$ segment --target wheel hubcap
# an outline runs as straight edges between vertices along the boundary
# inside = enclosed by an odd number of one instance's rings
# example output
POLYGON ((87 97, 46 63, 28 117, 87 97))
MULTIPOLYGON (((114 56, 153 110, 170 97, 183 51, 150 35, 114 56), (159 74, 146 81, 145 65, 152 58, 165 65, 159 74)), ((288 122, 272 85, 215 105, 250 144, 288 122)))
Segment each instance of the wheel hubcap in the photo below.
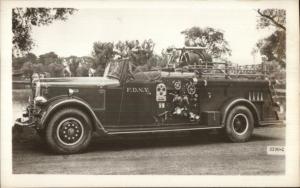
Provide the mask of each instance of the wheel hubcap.
POLYGON ((245 134, 247 132, 249 125, 248 119, 246 115, 241 113, 237 114, 236 114, 233 119, 232 124, 233 130, 236 134, 241 135, 245 134))
POLYGON ((81 139, 83 135, 83 131, 84 132, 82 123, 77 119, 75 118, 67 118, 60 122, 57 128, 57 137, 60 142, 66 145, 74 145, 78 143, 81 139))

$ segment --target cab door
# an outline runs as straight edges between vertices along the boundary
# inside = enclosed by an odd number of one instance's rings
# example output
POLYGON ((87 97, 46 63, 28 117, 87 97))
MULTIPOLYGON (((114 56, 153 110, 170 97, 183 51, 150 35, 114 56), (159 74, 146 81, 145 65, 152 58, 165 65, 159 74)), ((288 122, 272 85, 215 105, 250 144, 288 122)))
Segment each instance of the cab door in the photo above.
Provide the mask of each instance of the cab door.
POLYGON ((122 91, 120 117, 120 126, 138 127, 142 127, 153 126, 154 120, 153 115, 154 117, 155 101, 155 83, 148 81, 142 81, 132 80, 125 83, 124 84, 122 91))
POLYGON ((104 118, 104 124, 108 127, 118 127, 120 122, 120 111, 121 107, 122 91, 123 91, 122 86, 118 86, 114 87, 111 87, 106 89, 105 98, 105 106, 106 106, 104 118))

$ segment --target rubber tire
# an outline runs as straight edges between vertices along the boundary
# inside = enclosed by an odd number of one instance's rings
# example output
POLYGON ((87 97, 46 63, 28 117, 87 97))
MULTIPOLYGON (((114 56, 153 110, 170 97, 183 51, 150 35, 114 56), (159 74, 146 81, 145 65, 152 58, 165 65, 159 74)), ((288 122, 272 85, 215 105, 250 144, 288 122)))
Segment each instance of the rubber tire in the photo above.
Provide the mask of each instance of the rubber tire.
POLYGON ((47 143, 50 147, 55 153, 64 154, 72 154, 81 152, 85 149, 86 149, 90 142, 92 135, 92 125, 90 120, 88 116, 83 112, 77 109, 71 108, 65 108, 55 113, 54 115, 49 122, 46 128, 46 139, 47 143), (67 145, 59 141, 59 140, 56 134, 57 128, 60 122, 65 119, 71 117, 75 118, 79 120, 83 126, 83 135, 80 141, 74 145, 67 145))
POLYGON ((245 142, 249 140, 253 132, 254 126, 254 120, 252 112, 246 107, 244 106, 236 106, 230 111, 226 119, 225 130, 225 132, 230 141, 235 142, 245 142), (241 135, 237 134, 233 129, 232 122, 236 114, 244 114, 248 121, 248 128, 246 132, 241 135))

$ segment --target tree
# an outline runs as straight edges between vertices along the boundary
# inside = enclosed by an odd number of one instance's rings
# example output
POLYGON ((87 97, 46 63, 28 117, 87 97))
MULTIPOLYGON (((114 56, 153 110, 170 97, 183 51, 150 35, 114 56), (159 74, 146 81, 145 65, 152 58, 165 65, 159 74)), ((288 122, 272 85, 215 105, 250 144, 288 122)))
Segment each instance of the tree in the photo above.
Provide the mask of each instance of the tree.
POLYGON ((108 62, 112 59, 114 54, 113 50, 114 48, 114 44, 110 42, 96 42, 93 44, 93 48, 92 55, 93 56, 95 60, 95 64, 94 66, 95 68, 99 66, 104 67, 105 67, 108 62))
POLYGON ((60 63, 56 62, 52 62, 54 63, 49 63, 51 64, 47 65, 47 70, 48 68, 47 72, 49 72, 52 78, 53 77, 61 77, 63 76, 63 72, 64 66, 60 63))
POLYGON ((48 52, 50 53, 46 53, 39 56, 39 63, 41 63, 45 65, 47 65, 54 62, 58 61, 58 55, 54 52, 48 52))
POLYGON ((88 71, 89 73, 89 68, 87 64, 82 64, 78 66, 76 70, 76 76, 81 77, 85 77, 89 76, 88 71))
POLYGON ((80 60, 80 58, 76 56, 72 55, 73 56, 70 56, 64 59, 68 62, 70 69, 72 77, 73 76, 77 76, 76 73, 76 71, 78 67, 80 60))
POLYGON ((45 66, 43 64, 37 63, 35 64, 33 64, 32 67, 33 73, 37 73, 42 74, 45 72, 45 66))
POLYGON ((280 67, 285 67, 286 65, 286 11, 282 9, 266 9, 262 10, 258 9, 257 12, 258 13, 257 26, 258 29, 263 29, 271 27, 273 27, 275 30, 271 35, 263 39, 259 40, 257 44, 256 43, 256 48, 260 51, 261 55, 263 55, 267 57, 267 61, 276 61, 282 66, 280 67))
POLYGON ((26 62, 30 62, 34 64, 37 62, 37 57, 36 55, 32 53, 28 53, 26 56, 22 57, 12 57, 13 69, 16 70, 22 68, 23 64, 26 62))
POLYGON ((257 12, 259 16, 258 19, 257 23, 257 27, 262 29, 270 26, 274 26, 278 29, 286 30, 286 11, 283 9, 263 9, 265 10, 258 9, 257 12))
POLYGON ((231 55, 231 50, 230 50, 228 42, 225 40, 223 31, 209 27, 204 28, 196 27, 192 27, 181 32, 185 37, 185 45, 188 46, 197 46, 197 40, 200 38, 205 37, 206 41, 207 48, 206 52, 211 56, 214 58, 226 58, 226 57, 231 55))
POLYGON ((259 40, 258 44, 257 42, 257 47, 262 55, 266 56, 268 61, 276 61, 283 67, 285 67, 286 51, 286 36, 284 31, 277 30, 269 36, 263 39, 259 40))
POLYGON ((131 58, 131 59, 136 66, 143 66, 147 64, 148 67, 151 67, 151 65, 149 62, 149 61, 153 61, 153 55, 154 57, 153 50, 155 45, 151 38, 147 40, 144 40, 141 44, 138 40, 134 41, 129 41, 131 42, 126 41, 125 44, 127 47, 127 53, 129 58, 131 58))
POLYGON ((64 67, 62 64, 61 60, 55 52, 50 52, 40 55, 37 61, 37 64, 39 65, 33 65, 33 71, 38 73, 42 73, 46 72, 50 73, 51 77, 58 77, 62 76, 62 71, 64 67))
POLYGON ((13 8, 12 11, 12 26, 13 38, 12 43, 13 41, 13 55, 16 56, 19 54, 26 54, 31 50, 34 45, 31 34, 32 28, 36 26, 48 25, 52 23, 56 20, 60 20, 65 21, 68 17, 68 16, 73 14, 76 9, 70 8, 13 8))
POLYGON ((102 71, 108 62, 114 58, 130 58, 135 65, 138 66, 147 64, 148 60, 152 58, 153 54, 154 42, 150 39, 141 42, 137 40, 125 41, 119 41, 115 44, 111 42, 95 42, 93 46, 92 57, 93 55, 95 64, 92 68, 102 71))
POLYGON ((31 77, 33 73, 33 66, 32 62, 26 61, 28 62, 26 62, 23 64, 21 69, 24 75, 27 77, 31 78, 31 77))

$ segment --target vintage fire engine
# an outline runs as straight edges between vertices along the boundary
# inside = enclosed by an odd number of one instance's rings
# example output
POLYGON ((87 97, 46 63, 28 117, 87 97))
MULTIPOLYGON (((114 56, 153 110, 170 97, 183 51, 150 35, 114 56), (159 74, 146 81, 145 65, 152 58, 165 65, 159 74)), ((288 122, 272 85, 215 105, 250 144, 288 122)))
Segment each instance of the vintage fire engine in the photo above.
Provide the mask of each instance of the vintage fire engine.
POLYGON ((210 129, 219 129, 233 142, 244 142, 250 139, 254 128, 274 124, 279 122, 277 111, 279 110, 278 105, 272 98, 272 91, 275 81, 268 80, 263 65, 248 67, 234 67, 225 63, 197 62, 191 63, 191 53, 196 48, 179 48, 174 50, 178 50, 182 53, 176 61, 173 57, 165 69, 143 71, 134 65, 130 59, 113 60, 107 66, 103 77, 97 77, 49 78, 37 79, 33 81, 33 93, 29 105, 21 118, 17 119, 15 125, 35 128, 40 136, 45 139, 49 146, 57 153, 67 154, 81 152, 88 146, 93 132, 110 135, 137 133, 199 130, 210 129), (181 62, 185 66, 180 66, 181 62))

